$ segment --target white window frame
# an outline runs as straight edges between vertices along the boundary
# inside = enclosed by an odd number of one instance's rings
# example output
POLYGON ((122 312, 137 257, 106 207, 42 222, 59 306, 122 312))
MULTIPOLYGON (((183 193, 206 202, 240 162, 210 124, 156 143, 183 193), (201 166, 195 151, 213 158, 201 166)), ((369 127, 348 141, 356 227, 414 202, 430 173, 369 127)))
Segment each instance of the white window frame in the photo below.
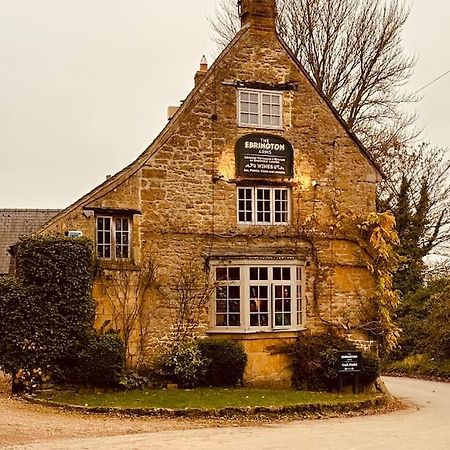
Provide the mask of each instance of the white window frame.
POLYGON ((283 93, 278 91, 270 91, 247 89, 237 89, 237 122, 240 127, 271 129, 283 129, 283 93), (252 113, 258 116, 258 120, 257 123, 243 122, 241 119, 241 114, 250 114, 250 111, 242 111, 242 106, 241 97, 243 93, 246 94, 256 94, 258 98, 257 101, 257 112, 252 113), (279 105, 273 105, 272 103, 266 104, 271 108, 274 106, 280 106, 279 114, 265 113, 263 111, 263 95, 269 95, 279 97, 279 105), (264 124, 263 121, 263 116, 275 117, 279 117, 279 125, 264 124))
POLYGON ((132 218, 127 216, 115 215, 97 215, 95 218, 95 228, 96 250, 96 254, 99 259, 110 261, 114 260, 123 261, 128 261, 131 259, 132 237, 132 218), (110 229, 103 232, 109 232, 110 238, 109 242, 99 244, 99 235, 98 220, 101 219, 110 219, 110 229), (99 251, 99 245, 108 246, 110 247, 110 256, 100 256, 99 251), (117 220, 127 221, 128 225, 128 230, 125 231, 116 229, 117 220), (128 248, 128 257, 123 257, 117 254, 117 248, 118 246, 122 248, 128 248), (128 243, 124 244, 122 238, 120 244, 117 240, 117 233, 128 236, 128 243))
POLYGON ((291 221, 292 208, 291 201, 291 189, 288 187, 262 186, 237 186, 236 195, 236 199, 237 223, 241 225, 273 225, 271 226, 288 225, 291 221), (269 220, 261 219, 257 215, 268 211, 258 210, 258 192, 263 190, 270 191, 269 206, 269 220), (285 204, 287 208, 287 211, 280 210, 276 212, 276 192, 286 192, 287 197, 285 202, 282 200, 285 204), (276 213, 281 214, 286 213, 286 221, 276 220, 276 213), (251 220, 241 220, 240 213, 244 213, 247 218, 251 213, 251 220), (240 192, 242 192, 245 191, 245 199, 240 199, 240 192), (245 190, 252 190, 251 199, 248 198, 248 191, 245 190), (251 202, 251 211, 246 207, 249 202, 251 202), (239 206, 241 201, 245 203, 243 209, 239 206))
POLYGON ((282 331, 297 331, 305 328, 305 285, 305 263, 297 260, 258 260, 238 260, 216 261, 211 264, 211 276, 218 289, 225 286, 235 286, 240 288, 240 326, 217 325, 216 318, 218 314, 223 316, 223 311, 217 311, 216 289, 212 295, 210 313, 210 332, 239 333, 273 332, 282 331), (268 286, 268 322, 257 325, 251 324, 251 315, 256 314, 252 310, 252 299, 251 288, 257 286, 268 286), (290 325, 276 324, 275 316, 283 313, 275 309, 275 286, 281 286, 285 287, 290 286, 290 298, 291 302, 290 325), (240 279, 232 281, 216 281, 216 272, 217 268, 240 268, 240 279), (267 280, 250 280, 250 268, 267 268, 268 272, 267 280), (278 268, 290 268, 290 280, 274 280, 273 269, 278 268))

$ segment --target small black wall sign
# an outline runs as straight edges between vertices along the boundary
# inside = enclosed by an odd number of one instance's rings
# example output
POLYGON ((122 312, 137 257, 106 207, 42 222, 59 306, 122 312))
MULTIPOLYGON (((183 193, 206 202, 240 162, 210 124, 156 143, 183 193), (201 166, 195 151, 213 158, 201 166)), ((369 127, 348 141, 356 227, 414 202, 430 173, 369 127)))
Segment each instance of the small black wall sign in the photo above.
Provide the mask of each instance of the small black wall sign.
POLYGON ((361 352, 355 351, 349 351, 345 352, 339 352, 338 361, 338 371, 341 373, 355 373, 360 372, 361 368, 361 352))
POLYGON ((236 176, 255 177, 285 177, 289 178, 293 176, 293 147, 288 141, 280 137, 266 134, 250 134, 240 138, 237 142, 235 150, 236 172, 236 176))

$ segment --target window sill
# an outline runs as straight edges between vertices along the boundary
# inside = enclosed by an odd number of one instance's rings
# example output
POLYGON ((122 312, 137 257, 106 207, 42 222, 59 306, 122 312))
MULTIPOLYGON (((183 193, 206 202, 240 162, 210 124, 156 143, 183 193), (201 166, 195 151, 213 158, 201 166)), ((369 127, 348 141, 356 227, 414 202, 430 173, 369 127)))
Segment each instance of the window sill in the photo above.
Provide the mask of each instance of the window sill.
POLYGON ((239 122, 238 127, 241 128, 251 129, 260 130, 264 130, 279 131, 283 131, 285 130, 284 126, 279 127, 263 125, 245 124, 240 124, 239 122))
POLYGON ((111 260, 97 259, 98 266, 102 269, 120 270, 139 271, 140 267, 133 262, 129 260, 111 260))
POLYGON ((235 337, 240 337, 245 340, 250 340, 265 339, 273 337, 280 338, 294 338, 298 337, 300 333, 305 331, 307 327, 300 327, 300 328, 285 330, 287 329, 271 330, 229 330, 231 329, 224 330, 216 329, 216 328, 208 330, 206 333, 209 335, 221 335, 223 338, 227 335, 235 337))

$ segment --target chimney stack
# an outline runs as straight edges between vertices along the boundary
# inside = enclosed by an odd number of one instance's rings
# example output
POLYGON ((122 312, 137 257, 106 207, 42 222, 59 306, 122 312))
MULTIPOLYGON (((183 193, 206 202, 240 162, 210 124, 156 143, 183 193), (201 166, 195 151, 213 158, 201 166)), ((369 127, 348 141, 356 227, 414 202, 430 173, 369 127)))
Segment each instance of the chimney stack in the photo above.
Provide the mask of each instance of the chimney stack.
POLYGON ((238 4, 239 6, 239 12, 242 28, 248 24, 254 29, 264 31, 275 30, 275 24, 277 12, 276 11, 276 0, 239 0, 238 4))
POLYGON ((196 72, 195 77, 195 85, 196 85, 203 79, 206 74, 208 70, 208 64, 205 55, 203 55, 201 60, 200 65, 199 71, 196 72))

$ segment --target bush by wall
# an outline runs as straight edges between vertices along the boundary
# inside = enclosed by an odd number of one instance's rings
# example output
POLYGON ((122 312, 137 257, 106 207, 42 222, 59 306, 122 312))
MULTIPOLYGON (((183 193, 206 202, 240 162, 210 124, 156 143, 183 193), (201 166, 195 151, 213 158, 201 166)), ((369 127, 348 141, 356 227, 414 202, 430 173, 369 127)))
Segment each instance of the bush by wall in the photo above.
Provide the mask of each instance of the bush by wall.
POLYGON ((192 340, 182 340, 173 342, 170 346, 160 348, 155 356, 153 364, 153 374, 159 381, 164 382, 176 383, 185 387, 194 387, 200 385, 205 373, 205 361, 199 349, 196 341, 192 340))
POLYGON ((205 362, 205 375, 203 380, 203 384, 214 386, 232 386, 242 382, 244 372, 247 362, 247 356, 241 344, 235 341, 229 340, 204 339, 198 341, 198 347, 205 362))
MULTIPOLYGON (((321 391, 329 391, 338 388, 338 355, 340 351, 352 351, 356 350, 355 344, 344 338, 336 336, 332 334, 324 335, 302 336, 299 340, 293 347, 292 353, 294 358, 294 369, 293 380, 297 388, 306 390, 321 391)), ((360 380, 365 383, 373 382, 379 376, 380 366, 378 357, 363 351, 361 365, 360 380)))
POLYGON ((76 357, 76 363, 75 370, 66 369, 66 380, 76 383, 102 387, 117 387, 125 370, 125 350, 123 342, 119 335, 115 333, 98 334, 94 332, 90 332, 86 337, 76 357))
POLYGON ((199 339, 201 340, 180 340, 158 350, 155 355, 151 369, 145 374, 163 383, 171 382, 187 387, 195 387, 203 385, 210 386, 232 386, 242 381, 243 375, 247 361, 247 356, 240 343, 230 340, 199 339))
POLYGON ((26 390, 36 385, 40 379, 51 377, 53 381, 69 381, 84 374, 82 378, 99 383, 107 371, 106 364, 113 363, 113 374, 119 365, 120 353, 115 342, 110 337, 96 336, 92 333, 95 305, 91 295, 94 266, 91 241, 83 238, 79 239, 63 238, 52 236, 35 236, 21 240, 15 247, 17 278, 6 277, 0 280, 0 365, 5 371, 13 376, 15 390, 26 390))

